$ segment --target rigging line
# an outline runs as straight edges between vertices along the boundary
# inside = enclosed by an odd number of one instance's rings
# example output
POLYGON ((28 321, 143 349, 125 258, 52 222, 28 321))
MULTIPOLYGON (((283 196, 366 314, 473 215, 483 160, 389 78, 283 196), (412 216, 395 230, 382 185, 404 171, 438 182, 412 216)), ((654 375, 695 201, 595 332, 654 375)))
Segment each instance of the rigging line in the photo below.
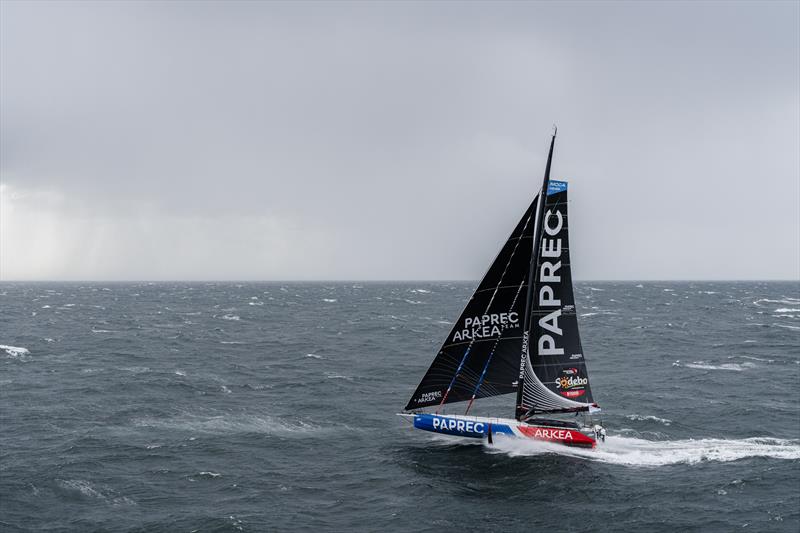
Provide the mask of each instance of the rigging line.
MULTIPOLYGON (((436 411, 437 414, 444 404, 466 361, 473 345, 475 339, 472 339, 464 354, 458 367, 436 411)), ((500 277, 492 295, 483 314, 485 314, 490 309, 494 299, 502 285, 504 277, 513 259, 521 239, 518 239, 500 277)), ((521 233, 523 236, 533 212, 530 212, 521 233)), ((537 198, 536 202, 538 207, 539 201, 537 198)))
MULTIPOLYGON (((484 378, 497 347, 500 341, 501 337, 498 337, 490 352, 474 390, 471 398, 470 399, 464 414, 467 415, 474 401, 483 382, 484 378)), ((521 291, 523 284, 520 284, 519 288, 511 305, 512 310, 521 291)))
POLYGON ((521 356, 517 398, 517 406, 515 418, 519 418, 518 412, 523 403, 523 399, 528 368, 531 367, 530 356, 530 343, 531 315, 533 310, 531 304, 536 283, 536 273, 539 268, 541 245, 541 227, 543 223, 544 211, 547 201, 553 152, 557 131, 554 124, 554 130, 548 154, 544 177, 539 196, 534 223, 534 229, 532 247, 532 255, 529 267, 529 282, 527 287, 521 356))
MULTIPOLYGON (((465 411, 465 415, 467 415, 474 401, 483 382, 485 375, 498 345, 502 337, 501 334, 495 341, 474 390, 471 398, 465 411)), ((523 278, 518 286, 517 291, 511 304, 509 309, 509 313, 513 309, 524 285, 526 280, 526 275, 524 273, 523 278)), ((528 221, 530 220, 530 216, 523 229, 523 233, 527 229, 528 221)), ((512 251, 512 257, 516 251, 516 246, 513 253, 512 251)))

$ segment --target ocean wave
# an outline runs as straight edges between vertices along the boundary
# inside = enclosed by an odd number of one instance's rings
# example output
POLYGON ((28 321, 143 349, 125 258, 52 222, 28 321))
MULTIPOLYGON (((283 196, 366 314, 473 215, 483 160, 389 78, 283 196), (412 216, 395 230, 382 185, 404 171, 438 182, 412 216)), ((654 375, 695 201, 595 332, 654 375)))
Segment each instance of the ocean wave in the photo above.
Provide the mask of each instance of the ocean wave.
POLYGON ((109 487, 96 485, 88 481, 79 479, 72 479, 68 480, 57 480, 57 485, 63 490, 70 492, 75 492, 86 498, 90 498, 98 500, 114 505, 136 505, 136 502, 130 498, 123 496, 119 496, 117 492, 109 487))
POLYGON ((796 305, 800 304, 800 299, 796 298, 788 297, 784 297, 780 299, 769 299, 765 298, 759 299, 754 301, 753 304, 760 307, 762 303, 772 304, 796 305))
POLYGON ((223 474, 210 471, 201 471, 195 475, 190 478, 191 479, 199 478, 212 479, 222 477, 222 475, 223 474))
POLYGON ((773 311, 776 313, 793 313, 800 312, 800 308, 780 308, 773 311))
POLYGON ((306 422, 302 420, 286 421, 267 415, 232 415, 202 416, 190 414, 168 418, 140 418, 133 421, 134 426, 148 428, 180 430, 192 432, 215 434, 230 434, 253 433, 272 435, 286 435, 311 433, 323 429, 318 426, 306 422))
POLYGON ((404 299, 405 302, 410 304, 415 305, 422 304, 423 302, 414 300, 404 299))
POLYGON ((800 330, 800 326, 796 326, 780 324, 773 324, 773 326, 782 328, 786 329, 795 330, 800 330))
POLYGON ((631 414, 626 416, 629 420, 640 421, 653 421, 661 423, 667 426, 671 425, 672 421, 668 419, 658 417, 651 415, 645 415, 631 414))
POLYGON ((333 373, 335 372, 325 372, 325 375, 327 379, 341 379, 349 381, 352 381, 353 379, 352 377, 341 374, 333 373))
POLYGON ((755 367, 755 364, 746 362, 742 363, 728 363, 714 364, 702 361, 695 361, 691 363, 682 363, 679 361, 675 361, 672 366, 690 368, 694 369, 709 370, 743 371, 755 367))
POLYGON ((493 446, 486 445, 488 450, 495 453, 504 453, 511 456, 533 456, 545 454, 555 454, 595 461, 634 467, 652 467, 676 464, 696 464, 704 462, 727 462, 756 457, 792 460, 800 459, 800 441, 796 440, 769 438, 723 439, 693 439, 669 441, 657 441, 618 436, 609 436, 593 450, 569 447, 554 443, 521 439, 496 438, 493 446))
POLYGON ((7 345, 0 345, 0 350, 4 350, 8 355, 14 358, 22 357, 23 358, 30 353, 28 349, 24 347, 18 347, 7 345))

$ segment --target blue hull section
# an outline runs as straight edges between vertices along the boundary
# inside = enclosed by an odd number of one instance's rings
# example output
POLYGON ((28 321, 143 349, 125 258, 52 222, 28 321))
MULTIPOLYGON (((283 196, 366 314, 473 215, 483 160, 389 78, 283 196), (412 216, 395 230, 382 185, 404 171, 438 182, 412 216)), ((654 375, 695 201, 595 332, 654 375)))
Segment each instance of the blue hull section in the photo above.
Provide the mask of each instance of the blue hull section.
POLYGON ((514 437, 514 433, 510 426, 503 424, 494 423, 478 419, 472 420, 429 414, 418 414, 414 416, 414 427, 422 430, 457 436, 475 438, 484 438, 488 435, 490 426, 493 435, 504 434, 514 437))

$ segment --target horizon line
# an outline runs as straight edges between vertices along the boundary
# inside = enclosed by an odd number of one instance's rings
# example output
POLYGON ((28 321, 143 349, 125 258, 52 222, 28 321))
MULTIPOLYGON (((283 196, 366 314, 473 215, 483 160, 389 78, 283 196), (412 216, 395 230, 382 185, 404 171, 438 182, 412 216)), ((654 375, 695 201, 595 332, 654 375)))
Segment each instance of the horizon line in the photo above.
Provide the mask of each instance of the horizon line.
MULTIPOLYGON (((478 283, 481 279, 339 279, 94 279, 0 279, 0 283, 478 283)), ((619 282, 623 283, 642 282, 796 282, 800 283, 800 278, 677 278, 671 279, 661 278, 599 279, 578 279, 572 281, 579 283, 606 283, 619 282)))

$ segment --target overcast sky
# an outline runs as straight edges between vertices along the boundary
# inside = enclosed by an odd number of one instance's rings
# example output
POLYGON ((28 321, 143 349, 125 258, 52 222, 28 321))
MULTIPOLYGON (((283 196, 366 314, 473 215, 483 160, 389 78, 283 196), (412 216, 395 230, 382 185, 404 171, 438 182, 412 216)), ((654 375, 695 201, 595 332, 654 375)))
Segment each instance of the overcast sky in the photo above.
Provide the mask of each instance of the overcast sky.
POLYGON ((552 124, 559 126, 552 178, 570 180, 572 265, 577 279, 800 279, 800 2, 620 3, 372 3, 12 2, 0 2, 0 148, 0 279, 156 280, 473 279, 480 277, 540 185, 552 124))

